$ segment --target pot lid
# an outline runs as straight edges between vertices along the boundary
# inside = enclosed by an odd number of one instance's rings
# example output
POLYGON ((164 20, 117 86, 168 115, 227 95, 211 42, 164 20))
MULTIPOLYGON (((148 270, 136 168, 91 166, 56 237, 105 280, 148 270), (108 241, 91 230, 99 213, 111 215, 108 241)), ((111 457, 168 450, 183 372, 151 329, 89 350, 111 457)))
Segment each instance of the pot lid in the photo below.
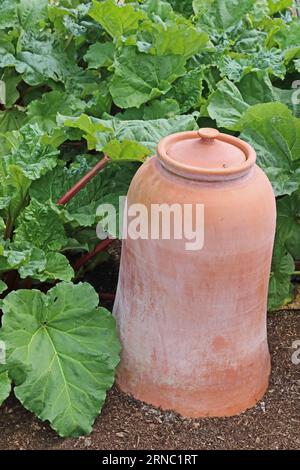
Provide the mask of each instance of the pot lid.
POLYGON ((196 131, 173 134, 161 140, 158 146, 158 157, 162 165, 174 173, 192 179, 212 180, 233 179, 241 176, 245 173, 255 164, 256 156, 254 149, 247 143, 233 136, 221 133, 217 130, 212 128, 203 128, 196 131))

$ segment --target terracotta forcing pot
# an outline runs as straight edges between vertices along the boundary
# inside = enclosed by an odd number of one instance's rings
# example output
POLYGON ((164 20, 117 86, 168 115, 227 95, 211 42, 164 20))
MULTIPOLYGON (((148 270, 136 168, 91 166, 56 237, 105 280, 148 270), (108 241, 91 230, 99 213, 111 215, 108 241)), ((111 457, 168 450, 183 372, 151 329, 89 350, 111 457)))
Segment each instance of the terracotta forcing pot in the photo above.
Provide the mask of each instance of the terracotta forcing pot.
MULTIPOLYGON (((222 416, 237 414, 254 405, 262 396, 267 388, 270 371, 270 359, 267 342, 266 325, 267 296, 276 218, 275 200, 271 186, 265 174, 255 163, 256 155, 252 147, 241 140, 212 129, 202 129, 198 131, 174 134, 163 139, 158 145, 157 154, 143 164, 133 179, 128 193, 126 218, 128 225, 133 218, 128 213, 135 203, 144 204, 150 215, 152 204, 189 205, 192 209, 192 219, 196 218, 196 206, 202 203, 204 212, 204 237, 202 249, 187 249, 188 238, 178 239, 174 236, 164 240, 161 227, 157 239, 125 238, 123 243, 119 279, 114 311, 123 348, 121 361, 117 375, 117 382, 122 390, 145 402, 164 409, 174 410, 187 417, 222 416)), ((175 227, 171 226, 171 234, 175 234, 175 227)), ((149 214, 149 226, 153 223, 149 214)))

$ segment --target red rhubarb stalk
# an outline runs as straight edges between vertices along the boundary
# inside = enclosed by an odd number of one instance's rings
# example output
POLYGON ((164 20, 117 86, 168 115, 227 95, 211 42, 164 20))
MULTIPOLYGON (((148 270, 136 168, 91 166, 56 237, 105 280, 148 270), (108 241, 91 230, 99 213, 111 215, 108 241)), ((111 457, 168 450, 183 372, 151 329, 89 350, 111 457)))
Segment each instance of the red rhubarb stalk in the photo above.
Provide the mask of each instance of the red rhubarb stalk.
MULTIPOLYGON (((57 201, 57 205, 64 205, 68 203, 80 190, 84 188, 91 179, 95 176, 106 166, 110 159, 106 154, 88 173, 84 176, 63 196, 57 201)), ((94 250, 84 255, 78 259, 74 266, 74 270, 76 271, 78 270, 91 259, 99 253, 105 250, 115 239, 107 239, 100 242, 94 249, 94 250)))
POLYGON ((84 255, 78 259, 74 265, 74 270, 76 271, 78 270, 91 259, 99 253, 105 250, 114 240, 115 239, 111 239, 107 238, 99 243, 94 249, 94 250, 84 255))
POLYGON ((83 187, 85 187, 88 182, 105 167, 110 160, 110 158, 109 157, 105 155, 93 168, 74 185, 65 195, 60 198, 57 202, 58 205, 64 205, 68 203, 83 187))

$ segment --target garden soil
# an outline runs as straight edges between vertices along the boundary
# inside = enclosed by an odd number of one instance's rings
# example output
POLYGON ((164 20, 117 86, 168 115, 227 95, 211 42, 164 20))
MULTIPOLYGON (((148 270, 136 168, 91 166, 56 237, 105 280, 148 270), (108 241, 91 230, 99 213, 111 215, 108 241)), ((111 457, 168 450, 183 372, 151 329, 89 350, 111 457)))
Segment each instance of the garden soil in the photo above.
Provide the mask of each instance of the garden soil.
MULTIPOLYGON (((236 417, 192 420, 183 419, 173 412, 161 412, 124 394, 115 387, 110 391, 101 415, 96 421, 91 435, 78 438, 61 439, 50 428, 47 423, 43 423, 23 408, 12 395, 0 409, 0 449, 17 449, 21 450, 32 449, 101 449, 105 450, 152 449, 180 450, 223 449, 300 449, 300 364, 293 364, 292 356, 295 351, 293 344, 296 340, 300 340, 300 306, 294 303, 291 309, 268 315, 268 333, 272 362, 272 375, 268 391, 261 401, 253 408, 236 417)), ((99 292, 111 293, 115 288, 117 277, 118 254, 113 248, 112 253, 116 262, 103 264, 96 272, 86 275, 87 280, 93 283, 99 292)), ((111 308, 110 301, 105 306, 111 308)))

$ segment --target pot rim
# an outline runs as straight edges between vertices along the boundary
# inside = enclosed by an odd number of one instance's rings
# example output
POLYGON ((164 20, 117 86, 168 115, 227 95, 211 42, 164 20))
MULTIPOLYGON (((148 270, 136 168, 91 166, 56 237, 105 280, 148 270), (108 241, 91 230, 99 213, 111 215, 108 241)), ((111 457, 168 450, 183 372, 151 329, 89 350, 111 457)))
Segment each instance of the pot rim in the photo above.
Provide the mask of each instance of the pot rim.
POLYGON ((198 131, 187 131, 172 134, 162 139, 157 146, 157 157, 161 164, 168 170, 178 175, 192 180, 213 181, 219 181, 236 179, 244 175, 249 172, 256 162, 256 153, 252 146, 238 138, 224 133, 220 133, 215 138, 221 141, 237 147, 245 154, 245 161, 234 167, 222 168, 208 168, 186 165, 171 158, 168 154, 168 150, 170 146, 179 141, 195 138, 199 139, 199 135, 198 131))

